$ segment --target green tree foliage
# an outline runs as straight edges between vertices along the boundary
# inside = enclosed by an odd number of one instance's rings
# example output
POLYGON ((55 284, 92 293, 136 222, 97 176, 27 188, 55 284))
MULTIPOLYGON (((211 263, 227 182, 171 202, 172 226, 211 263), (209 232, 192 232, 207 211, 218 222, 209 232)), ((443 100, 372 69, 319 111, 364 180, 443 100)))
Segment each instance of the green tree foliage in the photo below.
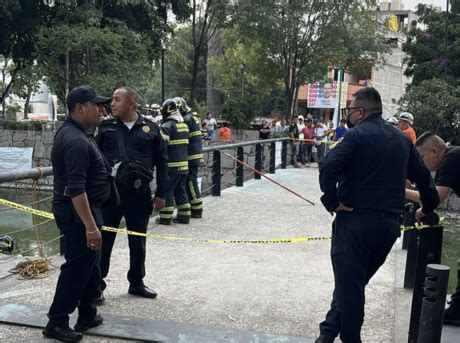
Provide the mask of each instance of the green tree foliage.
MULTIPOLYGON (((244 124, 249 118, 249 122, 257 115, 270 115, 273 110, 284 110, 285 102, 284 92, 279 93, 279 89, 283 87, 279 77, 281 69, 273 60, 267 59, 261 43, 255 40, 249 44, 243 35, 239 26, 236 23, 234 27, 228 27, 221 30, 225 54, 222 56, 210 59, 207 63, 211 63, 215 72, 218 76, 216 82, 218 90, 226 97, 225 111, 228 112, 229 106, 234 109, 235 113, 239 113, 248 108, 247 103, 252 104, 249 113, 243 116, 242 121, 244 124)), ((232 113, 233 119, 226 117, 235 127, 237 120, 232 113)))
POLYGON ((14 81, 14 87, 13 89, 14 93, 25 99, 24 110, 24 119, 28 118, 29 109, 30 101, 32 94, 38 92, 40 85, 40 81, 44 81, 43 80, 41 69, 36 63, 32 63, 20 69, 14 81))
POLYGON ((43 1, 13 0, 2 0, 0 3, 0 54, 4 60, 13 60, 13 67, 9 71, 9 82, 4 84, 2 82, 1 97, 2 101, 13 83, 18 72, 22 69, 32 65, 36 54, 36 42, 35 37, 43 16, 47 14, 48 6, 43 1))
POLYGON ((452 1, 452 5, 449 14, 442 12, 436 7, 419 4, 416 12, 419 17, 417 21, 413 21, 410 26, 407 37, 407 42, 404 44, 403 49, 407 56, 405 61, 407 65, 405 72, 406 76, 412 77, 412 82, 410 87, 420 84, 424 80, 435 78, 445 79, 451 85, 460 85, 460 1, 452 1))
POLYGON ((408 85, 406 94, 400 101, 401 109, 411 112, 414 116, 414 125, 419 134, 427 130, 434 131, 444 139, 459 145, 459 136, 460 114, 458 105, 460 101, 460 1, 453 1, 449 14, 431 6, 419 5, 417 9, 418 20, 411 23, 406 44, 402 47, 406 55, 407 68, 404 75, 412 77, 412 83, 408 85))
POLYGON ((231 124, 232 128, 236 129, 237 133, 237 137, 239 137, 241 130, 248 128, 251 122, 254 118, 256 114, 255 111, 256 107, 254 102, 254 98, 247 99, 243 102, 237 98, 231 98, 226 101, 222 107, 221 111, 223 119, 229 121, 231 124))
MULTIPOLYGON (((169 93, 176 96, 180 96, 186 99, 190 99, 193 87, 192 82, 194 82, 194 96, 195 102, 194 106, 196 107, 196 102, 204 102, 206 99, 206 50, 202 48, 198 61, 198 66, 194 65, 195 57, 195 50, 193 45, 192 30, 192 25, 186 25, 176 30, 172 37, 170 47, 167 51, 165 64, 166 70, 165 72, 166 76, 166 87, 165 92, 169 93), (194 67, 196 69, 195 81, 193 81, 194 67)), ((192 101, 189 105, 192 106, 192 101)))
POLYGON ((375 20, 369 23, 371 11, 376 1, 345 0, 327 1, 314 0, 307 1, 247 0, 235 3, 234 18, 241 26, 247 38, 246 45, 250 45, 256 40, 261 43, 264 57, 280 67, 269 72, 275 73, 280 70, 278 76, 283 82, 286 94, 286 112, 292 115, 295 111, 299 85, 319 80, 326 73, 327 67, 333 64, 346 65, 351 65, 360 60, 373 64, 373 57, 377 55, 381 46, 380 41, 382 37, 378 33, 378 25, 375 20), (377 40, 379 44, 371 44, 368 40, 377 40), (362 28, 361 23, 367 24, 362 28), (358 38, 362 35, 363 39, 358 38))
POLYGON ((36 60, 52 90, 57 93, 60 99, 64 100, 67 81, 70 88, 83 83, 89 83, 99 91, 109 95, 118 84, 131 84, 143 92, 148 80, 152 75, 152 63, 159 57, 162 45, 171 29, 166 23, 166 17, 168 13, 174 14, 179 22, 190 15, 190 8, 186 0, 61 0, 50 1, 5 0, 0 5, 0 54, 7 58, 13 58, 16 68, 12 74, 13 78, 26 61, 31 64, 36 60), (66 64, 67 56, 69 61, 69 77, 66 76, 66 64))
POLYGON ((205 52, 207 45, 212 36, 215 34, 217 29, 225 19, 227 6, 228 1, 222 0, 190 0, 191 12, 191 41, 193 49, 192 60, 192 73, 190 87, 190 105, 195 106, 196 94, 198 79, 198 75, 200 68, 200 61, 205 52))
POLYGON ((160 7, 156 1, 133 2, 97 1, 93 3, 75 4, 63 1, 55 5, 52 17, 47 26, 42 27, 38 36, 38 61, 44 68, 49 84, 61 100, 65 98, 66 81, 70 83, 70 88, 82 84, 91 84, 100 92, 110 95, 115 87, 125 84, 134 85, 142 94, 146 91, 149 80, 153 77, 153 61, 158 58, 161 47, 160 43, 166 32, 167 28, 158 14, 165 11, 168 2, 162 2, 160 7), (69 58, 69 79, 66 78, 66 54, 69 58))
POLYGON ((122 84, 130 84, 142 90, 151 75, 152 69, 147 47, 144 36, 128 29, 123 23, 113 20, 110 28, 101 27, 102 12, 91 6, 81 6, 71 10, 66 7, 57 9, 57 18, 47 27, 43 27, 38 34, 38 63, 42 65, 49 85, 62 101, 65 97, 66 83, 66 53, 69 57, 69 88, 84 84, 91 84, 100 92, 110 95, 115 87, 122 84))
POLYGON ((444 79, 435 79, 422 80, 420 84, 413 85, 401 100, 402 109, 411 113, 414 115, 414 127, 417 133, 420 134, 426 131, 431 131, 436 133, 445 140, 457 145, 460 143, 460 110, 458 105, 460 98, 460 86, 455 87, 447 83, 444 79))

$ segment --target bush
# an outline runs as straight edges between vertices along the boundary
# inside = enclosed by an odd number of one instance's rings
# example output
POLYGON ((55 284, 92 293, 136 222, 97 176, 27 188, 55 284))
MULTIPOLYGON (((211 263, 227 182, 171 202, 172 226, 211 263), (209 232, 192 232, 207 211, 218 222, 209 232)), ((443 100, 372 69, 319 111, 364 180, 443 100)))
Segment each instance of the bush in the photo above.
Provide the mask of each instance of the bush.
POLYGON ((7 113, 8 112, 13 112, 11 113, 20 112, 23 110, 17 102, 12 102, 6 106, 7 113))
POLYGON ((46 126, 46 122, 42 121, 22 121, 6 120, 5 123, 5 127, 8 129, 12 130, 33 131, 42 131, 46 126))

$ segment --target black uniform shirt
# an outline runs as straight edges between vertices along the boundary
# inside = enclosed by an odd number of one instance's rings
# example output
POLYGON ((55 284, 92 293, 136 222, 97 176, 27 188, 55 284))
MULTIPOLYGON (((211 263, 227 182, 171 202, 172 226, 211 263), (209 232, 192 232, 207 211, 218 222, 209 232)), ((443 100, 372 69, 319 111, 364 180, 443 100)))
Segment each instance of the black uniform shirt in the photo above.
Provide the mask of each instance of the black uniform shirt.
POLYGON ((90 205, 98 207, 108 199, 110 188, 109 174, 104 164, 103 157, 97 146, 93 136, 93 132, 89 130, 70 116, 69 115, 56 133, 52 149, 51 158, 53 169, 54 182, 53 193, 53 203, 57 204, 67 202, 72 198, 86 192, 90 205))
POLYGON ((402 213, 405 200, 405 179, 415 182, 420 193, 424 213, 431 213, 439 203, 439 197, 430 174, 407 135, 382 119, 380 115, 372 115, 359 125, 349 130, 344 136, 326 155, 320 164, 320 185, 324 195, 320 198, 326 209, 332 212, 341 203, 355 209, 367 209, 396 214, 402 213))
POLYGON ((166 192, 168 168, 167 165, 167 147, 165 142, 160 133, 160 129, 158 125, 139 114, 137 119, 130 131, 122 121, 115 118, 105 120, 100 124, 96 140, 100 148, 111 165, 112 166, 121 160, 118 146, 117 135, 117 129, 123 131, 127 155, 130 160, 137 160, 145 167, 153 171, 156 166, 156 178, 157 186, 155 195, 163 198, 166 192))
POLYGON ((446 152, 442 161, 440 169, 437 172, 435 178, 436 185, 441 186, 449 187, 460 197, 460 147, 450 147, 446 152))

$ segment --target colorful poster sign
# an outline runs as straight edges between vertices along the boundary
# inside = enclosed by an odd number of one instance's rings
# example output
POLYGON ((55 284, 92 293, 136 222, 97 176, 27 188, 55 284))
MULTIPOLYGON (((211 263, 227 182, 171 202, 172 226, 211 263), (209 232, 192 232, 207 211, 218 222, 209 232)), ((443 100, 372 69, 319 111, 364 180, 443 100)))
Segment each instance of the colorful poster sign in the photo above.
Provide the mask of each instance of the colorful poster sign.
MULTIPOLYGON (((339 83, 336 81, 332 82, 318 82, 308 85, 308 108, 337 108, 337 103, 339 91, 339 83)), ((346 107, 346 103, 348 90, 348 82, 341 82, 341 102, 340 107, 342 108, 346 107)))

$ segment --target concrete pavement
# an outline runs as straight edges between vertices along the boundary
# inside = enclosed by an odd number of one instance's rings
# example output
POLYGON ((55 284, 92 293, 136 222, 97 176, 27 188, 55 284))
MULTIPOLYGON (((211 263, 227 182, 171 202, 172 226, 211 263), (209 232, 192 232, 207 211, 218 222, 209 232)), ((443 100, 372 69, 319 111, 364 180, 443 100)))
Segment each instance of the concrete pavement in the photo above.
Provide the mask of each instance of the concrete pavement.
MULTIPOLYGON (((226 244, 147 239, 146 283, 160 294, 154 301, 128 296, 126 275, 129 264, 127 236, 119 236, 115 244, 110 273, 107 279, 106 302, 100 309, 102 314, 119 315, 148 319, 173 321, 215 328, 262 332, 270 334, 314 338, 318 335, 318 325, 329 308, 333 287, 333 275, 329 257, 330 240, 325 240, 302 243, 276 244, 226 244)), ((221 197, 206 197, 204 203, 204 218, 191 221, 191 225, 171 226, 157 226, 152 219, 149 232, 163 235, 201 239, 260 240, 277 238, 329 236, 332 217, 319 203, 318 168, 277 170, 273 178, 315 202, 317 206, 312 206, 265 179, 246 182, 243 188, 232 187, 223 191, 221 197)), ((362 334, 364 342, 392 342, 394 335, 394 309, 395 255, 394 250, 366 289, 366 316, 362 334)), ((46 280, 17 281, 11 277, 0 281, 0 291, 9 293, 0 297, 0 303, 39 304, 47 306, 51 303, 58 273, 55 269, 46 280)), ((39 330, 0 325, 0 339, 25 340, 35 341, 41 338, 39 330)), ((104 338, 86 337, 85 341, 100 341, 104 338)))

